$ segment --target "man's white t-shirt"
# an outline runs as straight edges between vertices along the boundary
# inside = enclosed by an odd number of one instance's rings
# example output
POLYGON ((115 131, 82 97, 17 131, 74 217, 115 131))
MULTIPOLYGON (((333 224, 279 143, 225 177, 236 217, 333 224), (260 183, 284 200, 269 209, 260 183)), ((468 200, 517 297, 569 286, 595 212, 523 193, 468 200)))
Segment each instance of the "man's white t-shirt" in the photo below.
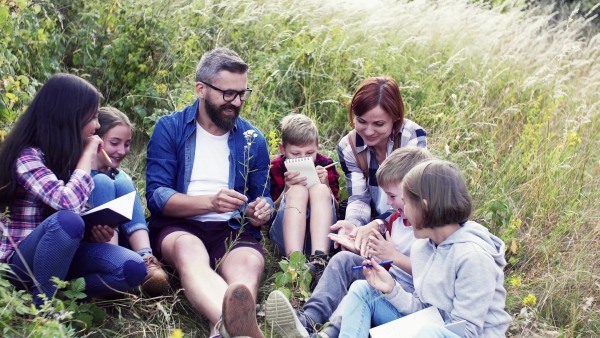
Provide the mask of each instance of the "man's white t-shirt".
MULTIPOLYGON (((228 189, 229 173, 229 157, 230 153, 228 143, 229 131, 221 136, 216 136, 206 131, 197 122, 195 151, 190 183, 187 191, 187 195, 192 196, 213 195, 217 193, 222 189, 228 189)), ((210 212, 205 214, 191 217, 189 218, 200 221, 228 221, 231 217, 233 212, 223 213, 210 212)))

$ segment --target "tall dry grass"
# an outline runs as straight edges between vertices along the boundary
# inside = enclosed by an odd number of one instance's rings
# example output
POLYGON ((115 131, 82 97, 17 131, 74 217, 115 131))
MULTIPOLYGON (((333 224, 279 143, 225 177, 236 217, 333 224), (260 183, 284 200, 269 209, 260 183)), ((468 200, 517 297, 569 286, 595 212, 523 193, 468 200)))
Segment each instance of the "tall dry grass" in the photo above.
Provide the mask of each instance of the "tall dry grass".
MULTIPOLYGON (((428 129, 430 147, 436 155, 459 163, 463 168, 475 200, 476 210, 474 217, 507 241, 509 265, 506 271, 508 296, 507 309, 515 317, 510 332, 516 335, 590 336, 599 333, 598 303, 599 277, 598 209, 599 193, 598 113, 600 105, 600 36, 586 36, 586 18, 574 16, 559 22, 543 8, 527 10, 509 4, 495 8, 465 1, 373 1, 368 4, 352 1, 282 1, 198 2, 174 5, 175 18, 179 18, 183 42, 207 39, 209 46, 226 45, 239 51, 251 64, 251 84, 258 94, 246 106, 244 114, 276 142, 278 120, 289 112, 302 112, 316 119, 320 125, 323 150, 331 156, 339 139, 348 129, 345 106, 357 84, 366 76, 391 75, 401 83, 408 116, 428 129)), ((190 75, 172 93, 178 108, 192 99, 192 70, 202 50, 184 47, 172 52, 184 57, 190 75)))

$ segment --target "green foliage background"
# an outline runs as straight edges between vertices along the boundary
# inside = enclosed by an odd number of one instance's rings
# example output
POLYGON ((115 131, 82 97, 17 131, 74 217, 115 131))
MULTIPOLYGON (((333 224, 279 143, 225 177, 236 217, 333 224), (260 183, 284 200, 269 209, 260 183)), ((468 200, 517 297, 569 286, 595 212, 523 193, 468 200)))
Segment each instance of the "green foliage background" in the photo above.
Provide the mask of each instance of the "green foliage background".
MULTIPOLYGON (((218 0, 54 1, 0 0, 0 141, 38 89, 55 72, 69 72, 82 76, 98 87, 104 96, 104 103, 125 111, 139 127, 135 142, 136 153, 125 163, 143 193, 144 183, 144 147, 157 119, 194 101, 193 72, 202 53, 219 45, 235 49, 251 66, 248 80, 255 93, 244 106, 243 115, 264 132, 275 154, 279 119, 291 112, 302 112, 314 118, 319 125, 323 152, 336 158, 335 145, 349 129, 346 105, 358 83, 368 76, 389 75, 401 82, 408 117, 426 128, 431 152, 461 165, 477 206, 473 217, 506 240, 509 265, 506 271, 507 309, 514 317, 509 334, 574 337, 600 334, 599 305, 600 288, 598 235, 600 172, 598 121, 600 90, 600 41, 593 15, 599 11, 592 1, 582 2, 579 14, 553 15, 553 7, 532 7, 528 1, 378 1, 362 3, 347 1, 242 0, 234 3, 218 0)), ((103 326, 94 326, 89 334, 120 335, 137 331, 165 337, 172 329, 182 327, 186 335, 206 334, 206 321, 199 320, 179 294, 164 299, 107 302, 108 319, 103 326)), ((273 288, 277 259, 271 256, 260 297, 273 288)))

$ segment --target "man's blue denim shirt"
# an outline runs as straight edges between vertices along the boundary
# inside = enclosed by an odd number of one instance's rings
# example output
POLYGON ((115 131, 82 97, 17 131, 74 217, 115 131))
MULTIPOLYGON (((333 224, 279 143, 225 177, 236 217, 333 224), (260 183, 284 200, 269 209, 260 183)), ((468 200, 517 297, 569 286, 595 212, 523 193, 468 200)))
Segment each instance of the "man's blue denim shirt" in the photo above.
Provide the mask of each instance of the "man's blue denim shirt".
MULTIPOLYGON (((182 110, 160 118, 156 124, 147 149, 146 196, 148 207, 152 215, 150 227, 153 219, 160 217, 169 198, 176 193, 186 193, 190 182, 195 153, 196 139, 196 115, 198 110, 199 98, 191 105, 186 107, 182 110)), ((246 195, 249 202, 259 197, 265 198, 272 208, 273 202, 270 196, 269 168, 270 160, 266 141, 262 133, 243 118, 238 117, 236 123, 228 138, 229 156, 229 188, 246 195), (250 142, 246 139, 249 130, 255 131, 255 138, 250 137, 250 142), (244 166, 246 162, 250 163, 248 169, 244 166), (247 185, 244 178, 247 174, 247 185)), ((234 212, 234 217, 228 222, 232 228, 240 228, 241 215, 234 212)), ((261 238, 260 230, 248 224, 247 228, 257 239, 261 238)), ((245 210, 246 204, 240 209, 245 210)))

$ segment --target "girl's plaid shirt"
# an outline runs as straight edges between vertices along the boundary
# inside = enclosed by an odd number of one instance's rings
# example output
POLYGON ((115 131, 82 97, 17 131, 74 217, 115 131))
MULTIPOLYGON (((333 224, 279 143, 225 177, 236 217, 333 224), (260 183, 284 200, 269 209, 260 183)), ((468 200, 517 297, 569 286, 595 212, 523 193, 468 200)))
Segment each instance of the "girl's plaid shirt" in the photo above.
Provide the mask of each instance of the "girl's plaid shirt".
POLYGON ((15 249, 10 241, 9 236, 17 245, 24 239, 44 220, 43 209, 48 206, 55 210, 69 210, 79 214, 85 209, 87 200, 94 186, 92 177, 85 171, 77 169, 73 172, 68 183, 58 179, 54 173, 45 165, 44 155, 39 148, 26 148, 16 161, 17 181, 17 188, 15 198, 9 209, 10 222, 3 222, 3 231, 0 249, 0 262, 7 263, 15 249))

